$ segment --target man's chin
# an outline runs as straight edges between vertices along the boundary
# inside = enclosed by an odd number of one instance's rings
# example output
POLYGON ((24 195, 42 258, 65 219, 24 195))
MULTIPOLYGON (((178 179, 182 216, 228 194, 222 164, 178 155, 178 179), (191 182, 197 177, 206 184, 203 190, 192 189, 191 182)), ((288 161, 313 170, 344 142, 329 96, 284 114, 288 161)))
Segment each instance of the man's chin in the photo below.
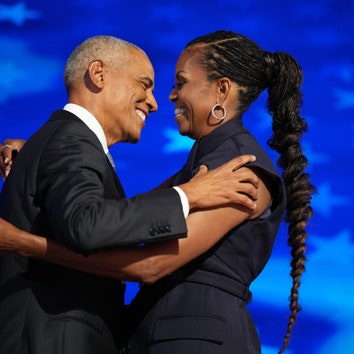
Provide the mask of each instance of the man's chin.
POLYGON ((130 137, 126 142, 133 144, 135 144, 139 142, 140 138, 140 136, 138 137, 130 137))

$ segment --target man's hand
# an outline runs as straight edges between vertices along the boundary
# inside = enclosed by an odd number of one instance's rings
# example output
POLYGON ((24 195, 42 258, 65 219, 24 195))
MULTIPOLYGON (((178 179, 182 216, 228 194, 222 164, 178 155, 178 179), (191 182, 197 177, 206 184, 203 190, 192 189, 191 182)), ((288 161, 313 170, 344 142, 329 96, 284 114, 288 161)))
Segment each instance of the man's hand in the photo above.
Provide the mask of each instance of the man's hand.
POLYGON ((25 142, 25 140, 19 139, 7 139, 2 143, 4 144, 0 144, 0 176, 4 179, 7 177, 10 171, 13 162, 17 154, 22 148, 25 142))
POLYGON ((252 210, 256 208, 257 191, 259 180, 255 173, 251 170, 243 166, 249 162, 255 161, 255 156, 251 155, 244 155, 235 158, 213 170, 208 171, 206 166, 202 166, 197 174, 188 182, 179 186, 185 193, 188 199, 190 205, 190 209, 203 209, 234 204, 238 204, 246 207, 252 210))

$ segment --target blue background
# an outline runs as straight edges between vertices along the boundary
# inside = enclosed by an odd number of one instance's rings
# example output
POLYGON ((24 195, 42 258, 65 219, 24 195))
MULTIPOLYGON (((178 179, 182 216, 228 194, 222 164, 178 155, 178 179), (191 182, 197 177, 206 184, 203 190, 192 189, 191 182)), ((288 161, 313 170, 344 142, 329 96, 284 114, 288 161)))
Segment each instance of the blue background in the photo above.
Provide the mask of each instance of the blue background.
MULTIPOLYGON (((128 195, 149 190, 180 168, 184 162, 191 144, 190 139, 179 137, 173 117, 173 107, 167 98, 174 80, 174 64, 185 43, 196 36, 219 29, 228 29, 245 34, 269 51, 286 50, 299 61, 304 71, 304 98, 303 115, 308 119, 309 132, 302 141, 310 161, 309 170, 319 191, 313 200, 315 215, 308 228, 307 268, 300 291, 300 300, 303 309, 298 318, 288 353, 315 354, 354 354, 354 265, 353 205, 354 99, 354 28, 353 24, 354 4, 349 0, 285 1, 276 0, 162 1, 77 0, 65 1, 0 1, 0 139, 20 137, 26 139, 48 118, 54 109, 62 108, 66 101, 62 78, 63 65, 74 47, 89 36, 100 34, 111 34, 133 42, 143 48, 149 55, 156 69, 156 95, 160 110, 148 118, 138 145, 119 144, 112 148, 118 171, 128 195)), ((288 298, 291 281, 289 275, 289 250, 286 245, 286 230, 282 226, 271 260, 265 270, 252 286, 253 298, 250 308, 260 334, 264 354, 276 353, 281 344, 288 317, 288 298)), ((265 100, 263 96, 245 117, 245 123, 264 145, 271 134, 271 120, 264 108, 265 100)), ((134 295, 137 286, 130 284, 126 302, 134 295)), ((270 152, 275 161, 276 156, 270 152)))

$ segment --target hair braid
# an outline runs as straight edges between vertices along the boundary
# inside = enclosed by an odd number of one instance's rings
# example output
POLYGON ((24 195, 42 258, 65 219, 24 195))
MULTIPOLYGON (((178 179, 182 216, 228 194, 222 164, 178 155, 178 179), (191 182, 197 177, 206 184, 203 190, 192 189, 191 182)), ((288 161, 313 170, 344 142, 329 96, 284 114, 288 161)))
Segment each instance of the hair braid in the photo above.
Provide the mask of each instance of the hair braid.
POLYGON ((241 116, 267 86, 268 88, 268 99, 267 103, 268 111, 272 116, 273 120, 272 126, 273 134, 268 143, 270 147, 279 153, 277 164, 283 170, 282 175, 286 191, 287 207, 284 218, 288 226, 288 244, 291 248, 291 269, 292 285, 290 297, 290 314, 286 333, 279 353, 283 353, 288 345, 292 329, 300 309, 299 302, 300 277, 305 270, 306 257, 305 257, 307 233, 305 229, 309 219, 312 215, 312 209, 310 205, 311 196, 315 191, 315 187, 311 185, 309 174, 304 172, 308 162, 302 151, 300 141, 303 133, 307 131, 307 123, 300 115, 302 96, 300 89, 302 82, 302 71, 298 64, 289 54, 282 52, 271 53, 263 50, 254 42, 243 35, 228 31, 217 31, 212 33, 199 37, 187 44, 186 48, 199 44, 205 47, 200 56, 200 63, 207 71, 209 80, 215 80, 222 77, 228 77, 240 86, 238 107, 238 111, 241 116))
POLYGON ((300 117, 300 109, 302 102, 302 96, 300 92, 300 87, 302 83, 302 76, 301 69, 293 58, 285 53, 278 52, 273 54, 275 75, 276 79, 270 82, 268 86, 268 99, 267 104, 269 112, 273 117, 273 135, 268 142, 269 146, 280 154, 277 164, 283 169, 283 176, 287 197, 287 210, 284 218, 288 225, 288 244, 291 248, 291 269, 292 285, 290 299, 290 315, 287 329, 282 346, 279 353, 283 353, 288 344, 293 326, 300 310, 299 297, 300 278, 305 269, 306 256, 305 258, 307 232, 305 228, 312 213, 312 209, 310 205, 311 195, 315 190, 310 181, 309 175, 304 172, 307 165, 307 159, 303 154, 300 142, 303 132, 307 131, 306 121, 300 117))

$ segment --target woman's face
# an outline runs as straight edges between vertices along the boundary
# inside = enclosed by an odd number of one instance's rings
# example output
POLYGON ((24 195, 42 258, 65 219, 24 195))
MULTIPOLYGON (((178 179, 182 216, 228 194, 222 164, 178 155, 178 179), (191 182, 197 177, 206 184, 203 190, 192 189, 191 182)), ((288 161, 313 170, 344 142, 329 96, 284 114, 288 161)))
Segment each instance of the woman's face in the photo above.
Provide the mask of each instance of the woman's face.
POLYGON ((188 136, 196 140, 198 140, 207 135, 218 126, 220 122, 211 118, 211 109, 217 102, 217 82, 210 82, 207 78, 205 70, 197 63, 196 51, 187 49, 182 52, 176 64, 175 77, 176 81, 172 91, 169 96, 170 101, 174 102, 175 110, 175 119, 178 125, 180 134, 188 136))

